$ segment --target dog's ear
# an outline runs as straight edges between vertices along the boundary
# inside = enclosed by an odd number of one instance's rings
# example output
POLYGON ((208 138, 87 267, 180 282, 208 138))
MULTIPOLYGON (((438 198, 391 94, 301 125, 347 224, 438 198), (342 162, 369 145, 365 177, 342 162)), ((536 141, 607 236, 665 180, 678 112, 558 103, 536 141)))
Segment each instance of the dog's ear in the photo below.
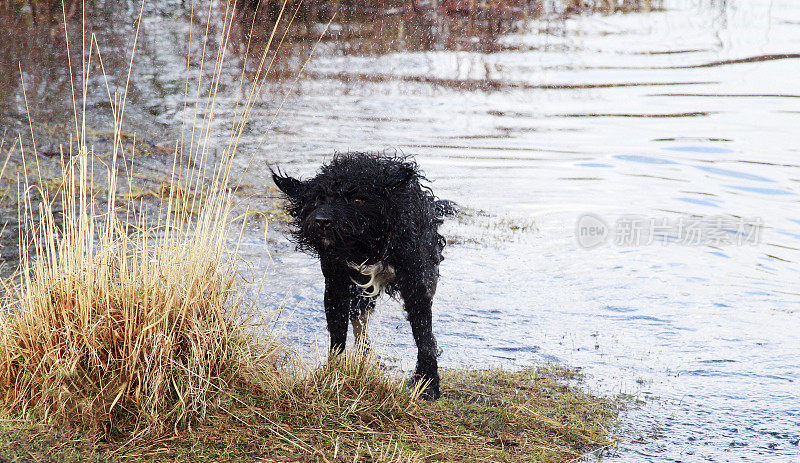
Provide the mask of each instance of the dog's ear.
POLYGON ((418 178, 419 174, 414 164, 404 163, 397 166, 391 174, 390 189, 394 189, 406 187, 411 181, 418 178))
POLYGON ((303 182, 299 180, 283 174, 280 170, 275 171, 270 169, 274 183, 282 192, 291 198, 296 198, 300 196, 304 188, 303 182))

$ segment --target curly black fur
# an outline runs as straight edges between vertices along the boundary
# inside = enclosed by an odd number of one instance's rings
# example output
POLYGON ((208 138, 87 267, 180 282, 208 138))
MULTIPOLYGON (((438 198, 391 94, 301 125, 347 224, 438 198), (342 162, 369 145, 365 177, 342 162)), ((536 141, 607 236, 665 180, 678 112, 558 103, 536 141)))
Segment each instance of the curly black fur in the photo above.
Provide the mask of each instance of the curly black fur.
POLYGON ((376 294, 381 291, 402 297, 418 350, 417 366, 414 379, 431 381, 424 393, 425 398, 436 399, 440 394, 436 344, 431 325, 431 305, 436 288, 445 240, 438 232, 443 217, 455 213, 454 203, 437 199, 429 188, 421 183, 426 180, 413 160, 403 157, 355 152, 335 155, 331 162, 323 166, 316 177, 303 181, 273 171, 273 179, 288 201, 287 211, 293 221, 292 236, 299 250, 319 256, 326 282, 325 295, 325 309, 331 341, 330 351, 335 354, 344 350, 349 317, 358 342, 365 342, 366 319, 374 308, 376 294))

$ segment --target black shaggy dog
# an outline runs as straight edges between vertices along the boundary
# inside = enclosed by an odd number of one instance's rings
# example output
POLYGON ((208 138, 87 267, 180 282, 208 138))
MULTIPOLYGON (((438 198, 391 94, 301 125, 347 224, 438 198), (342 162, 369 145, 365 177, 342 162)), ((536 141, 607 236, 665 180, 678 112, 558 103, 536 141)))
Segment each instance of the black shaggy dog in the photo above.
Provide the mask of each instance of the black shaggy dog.
POLYGON ((324 303, 332 354, 341 353, 345 347, 349 319, 352 324, 356 342, 366 347, 366 323, 375 306, 376 296, 382 292, 402 297, 418 352, 416 369, 413 381, 431 381, 422 394, 427 399, 437 399, 440 395, 436 342, 432 330, 432 301, 436 288, 445 240, 438 232, 443 216, 454 213, 453 203, 436 199, 429 188, 420 184, 424 178, 414 162, 404 157, 355 152, 335 155, 314 178, 303 181, 273 171, 273 180, 289 201, 287 211, 293 220, 293 237, 298 249, 319 256, 325 281, 324 303))

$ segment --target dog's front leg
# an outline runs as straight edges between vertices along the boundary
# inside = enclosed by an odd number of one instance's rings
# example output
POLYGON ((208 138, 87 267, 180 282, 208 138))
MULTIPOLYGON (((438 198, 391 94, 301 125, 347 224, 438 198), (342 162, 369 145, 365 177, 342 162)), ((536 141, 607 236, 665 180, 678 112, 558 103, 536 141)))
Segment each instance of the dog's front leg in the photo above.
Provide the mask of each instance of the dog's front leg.
POLYGON ((422 394, 422 397, 429 400, 437 400, 440 396, 440 384, 438 372, 437 349, 435 338, 432 331, 432 298, 427 290, 421 285, 415 285, 414 287, 401 289, 401 294, 405 302, 405 308, 408 314, 413 336, 418 350, 417 364, 413 381, 431 381, 422 394))
POLYGON ((338 271, 330 266, 323 262, 322 267, 325 278, 325 285, 324 304, 327 323, 330 339, 330 355, 337 355, 345 350, 349 318, 350 296, 350 287, 352 284, 346 274, 346 271, 338 271))

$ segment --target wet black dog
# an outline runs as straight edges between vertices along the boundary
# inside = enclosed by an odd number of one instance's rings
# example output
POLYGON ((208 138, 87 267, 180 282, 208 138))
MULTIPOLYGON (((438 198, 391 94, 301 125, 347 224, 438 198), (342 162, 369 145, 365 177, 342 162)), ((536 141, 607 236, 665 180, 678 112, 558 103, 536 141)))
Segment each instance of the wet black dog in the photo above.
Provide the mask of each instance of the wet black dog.
POLYGON ((437 399, 440 395, 436 342, 432 330, 432 301, 436 288, 445 240, 438 232, 443 216, 454 213, 453 203, 436 199, 429 188, 420 184, 425 179, 414 162, 408 158, 366 153, 336 154, 331 162, 323 167, 316 177, 303 181, 273 171, 273 180, 289 201, 287 211, 293 220, 293 237, 298 249, 319 256, 325 280, 324 303, 332 354, 341 353, 345 347, 349 318, 357 343, 366 346, 366 322, 375 305, 375 297, 382 292, 402 296, 418 352, 414 381, 431 381, 422 394, 426 399, 437 399))

